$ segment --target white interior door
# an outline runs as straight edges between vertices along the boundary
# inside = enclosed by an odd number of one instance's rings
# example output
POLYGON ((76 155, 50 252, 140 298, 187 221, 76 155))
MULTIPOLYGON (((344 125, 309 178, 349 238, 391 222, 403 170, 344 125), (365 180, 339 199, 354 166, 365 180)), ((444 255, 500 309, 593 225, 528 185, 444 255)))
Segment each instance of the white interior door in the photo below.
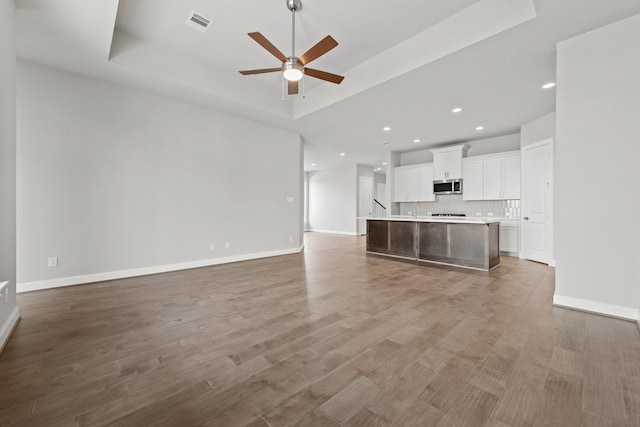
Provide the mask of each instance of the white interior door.
POLYGON ((551 209, 551 185, 552 155, 550 142, 535 145, 530 148, 524 147, 524 191, 522 203, 523 212, 522 216, 523 222, 523 248, 524 258, 548 264, 550 260, 550 242, 551 238, 550 231, 551 209))
MULTIPOLYGON (((359 176, 359 191, 358 206, 359 208, 358 217, 368 217, 372 216, 373 210, 373 178, 371 177, 359 176)), ((358 220, 358 233, 362 235, 366 233, 366 220, 358 220)))

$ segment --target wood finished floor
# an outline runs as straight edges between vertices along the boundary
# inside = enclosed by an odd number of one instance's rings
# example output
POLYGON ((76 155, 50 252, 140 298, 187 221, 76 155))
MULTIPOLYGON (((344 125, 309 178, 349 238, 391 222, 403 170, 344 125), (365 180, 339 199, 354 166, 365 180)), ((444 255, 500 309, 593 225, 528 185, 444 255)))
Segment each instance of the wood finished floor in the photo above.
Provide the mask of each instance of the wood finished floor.
POLYGON ((364 238, 307 233, 305 253, 301 254, 19 295, 22 320, 0 359, 0 425, 36 426, 293 426, 640 426, 640 335, 634 323, 551 307, 555 270, 543 265, 507 257, 491 273, 469 272, 415 265, 364 254, 364 238))

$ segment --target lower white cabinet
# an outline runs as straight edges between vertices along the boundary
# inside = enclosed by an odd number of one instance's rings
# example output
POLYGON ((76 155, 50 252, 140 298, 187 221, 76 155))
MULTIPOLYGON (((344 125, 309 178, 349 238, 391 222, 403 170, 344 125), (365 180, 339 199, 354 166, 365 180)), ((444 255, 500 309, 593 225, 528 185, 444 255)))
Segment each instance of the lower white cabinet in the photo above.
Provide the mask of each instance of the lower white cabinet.
POLYGON ((409 202, 434 201, 435 197, 433 193, 433 172, 434 174, 433 164, 420 164, 408 166, 396 167, 394 171, 394 202, 409 202))
POLYGON ((500 220, 500 252, 516 255, 519 253, 519 220, 500 220))

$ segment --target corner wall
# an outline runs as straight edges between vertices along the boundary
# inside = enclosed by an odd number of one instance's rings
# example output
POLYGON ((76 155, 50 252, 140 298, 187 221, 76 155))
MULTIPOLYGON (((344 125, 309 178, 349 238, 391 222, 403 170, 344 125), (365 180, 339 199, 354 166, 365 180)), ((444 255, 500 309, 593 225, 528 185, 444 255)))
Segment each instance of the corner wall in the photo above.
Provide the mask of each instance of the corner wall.
POLYGON ((523 147, 551 138, 555 140, 556 134, 556 113, 552 112, 533 121, 521 126, 521 130, 520 134, 521 138, 520 143, 522 148, 523 147))
POLYGON ((308 191, 309 203, 309 231, 354 235, 357 235, 357 222, 356 218, 357 208, 357 167, 355 163, 337 168, 308 172, 308 179, 309 187, 308 191))
POLYGON ((11 1, 0 1, 0 283, 9 281, 0 298, 0 351, 2 350, 19 318, 19 314, 16 299, 16 55, 15 22, 15 2, 11 1), (8 294, 5 303, 5 292, 8 294))
POLYGON ((640 55, 638 44, 640 37, 640 14, 562 42, 558 44, 557 80, 556 209, 556 258, 557 262, 555 304, 636 320, 640 306, 640 243, 640 192, 637 187, 640 180, 640 147, 638 143, 640 132, 640 55), (593 208, 596 201, 603 209, 594 213, 593 208))
POLYGON ((302 144, 297 134, 127 87, 19 60, 18 67, 18 288, 23 291, 187 268, 300 251, 302 244, 302 144), (58 257, 58 267, 47 268, 48 257, 58 257))

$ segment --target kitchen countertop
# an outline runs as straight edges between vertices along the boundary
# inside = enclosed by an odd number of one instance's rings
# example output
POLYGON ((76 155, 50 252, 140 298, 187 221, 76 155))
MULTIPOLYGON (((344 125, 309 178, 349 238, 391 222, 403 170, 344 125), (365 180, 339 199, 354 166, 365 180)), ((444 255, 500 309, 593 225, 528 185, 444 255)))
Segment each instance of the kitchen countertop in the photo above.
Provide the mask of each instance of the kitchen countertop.
POLYGON ((449 223, 472 224, 482 224, 499 223, 501 219, 497 218, 491 218, 493 219, 474 217, 438 217, 426 216, 422 217, 404 216, 393 216, 391 217, 358 217, 357 219, 375 220, 384 221, 400 221, 423 222, 440 222, 449 223))

